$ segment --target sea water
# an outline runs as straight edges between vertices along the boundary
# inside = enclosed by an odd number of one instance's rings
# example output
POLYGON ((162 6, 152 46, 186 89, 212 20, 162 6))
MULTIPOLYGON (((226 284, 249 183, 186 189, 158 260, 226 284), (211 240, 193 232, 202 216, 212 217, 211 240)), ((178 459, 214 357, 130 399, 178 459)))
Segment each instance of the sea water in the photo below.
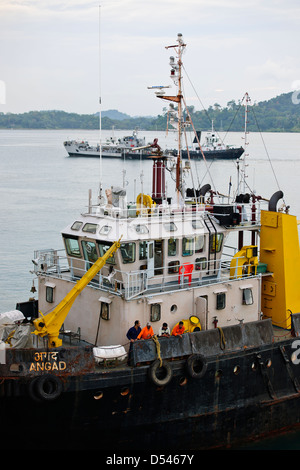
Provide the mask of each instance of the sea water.
MULTIPOLYGON (((99 131, 71 130, 10 130, 0 130, 0 255, 1 259, 0 282, 0 313, 15 309, 16 303, 38 295, 31 292, 32 285, 34 278, 32 261, 35 250, 63 248, 60 232, 82 212, 87 210, 89 189, 95 203, 101 182, 103 190, 112 186, 125 186, 128 200, 134 200, 140 192, 151 194, 152 161, 102 159, 102 164, 99 158, 69 157, 63 145, 64 141, 73 139, 88 140, 91 145, 99 142, 99 131)), ((246 192, 253 188, 258 196, 268 199, 280 188, 284 194, 284 203, 290 207, 290 213, 300 217, 300 135, 295 133, 257 133, 247 134, 245 166, 240 161, 238 170, 236 160, 224 161, 200 161, 191 163, 192 175, 186 171, 187 187, 199 187, 209 183, 214 190, 224 195, 232 194, 236 191, 238 179, 245 172, 246 192)), ((177 147, 176 135, 171 132, 139 132, 139 137, 145 137, 147 143, 152 143, 155 137, 163 149, 177 147)), ((241 146, 245 143, 243 133, 227 133, 226 143, 235 146, 241 146)), ((167 190, 170 195, 175 194, 174 181, 170 173, 167 173, 167 190)), ((113 131, 116 138, 132 134, 127 131, 113 131)), ((101 137, 102 141, 114 134, 110 131, 103 131, 101 137)), ((289 441, 294 443, 300 449, 296 438, 289 441)), ((278 448, 279 443, 273 444, 267 444, 278 448)), ((224 138, 224 132, 219 137, 224 138)))

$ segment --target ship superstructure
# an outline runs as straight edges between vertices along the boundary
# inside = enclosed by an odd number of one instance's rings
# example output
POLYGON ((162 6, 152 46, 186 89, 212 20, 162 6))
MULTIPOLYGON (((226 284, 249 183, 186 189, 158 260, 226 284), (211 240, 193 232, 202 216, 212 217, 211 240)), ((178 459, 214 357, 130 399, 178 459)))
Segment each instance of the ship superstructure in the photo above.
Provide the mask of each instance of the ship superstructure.
POLYGON ((110 186, 100 198, 100 203, 94 206, 90 203, 87 212, 82 214, 62 231, 66 255, 61 257, 57 252, 34 254, 39 260, 36 271, 39 279, 39 304, 41 311, 47 311, 67 294, 71 285, 79 279, 96 260, 104 254, 114 241, 122 237, 120 248, 80 296, 66 320, 66 328, 76 330, 80 328, 82 338, 98 345, 126 344, 126 332, 137 318, 143 325, 150 321, 156 334, 164 321, 172 328, 179 321, 193 316, 197 316, 203 330, 261 319, 260 290, 261 278, 266 267, 258 262, 258 233, 260 221, 260 198, 248 199, 248 203, 238 202, 228 204, 228 197, 221 197, 207 184, 196 190, 185 188, 182 163, 183 131, 187 124, 183 119, 182 70, 182 53, 186 47, 180 34, 176 46, 167 46, 177 53, 177 61, 171 56, 171 76, 177 87, 177 95, 166 95, 161 86, 156 96, 170 102, 174 115, 174 102, 177 106, 178 154, 174 157, 164 156, 157 142, 137 149, 152 148, 153 172, 152 190, 145 193, 140 193, 134 202, 127 201, 126 188, 110 186), (174 170, 175 190, 171 197, 166 194, 166 170, 174 170), (235 243, 235 247, 226 245, 228 238, 235 243), (88 304, 88 319, 82 312, 88 304))

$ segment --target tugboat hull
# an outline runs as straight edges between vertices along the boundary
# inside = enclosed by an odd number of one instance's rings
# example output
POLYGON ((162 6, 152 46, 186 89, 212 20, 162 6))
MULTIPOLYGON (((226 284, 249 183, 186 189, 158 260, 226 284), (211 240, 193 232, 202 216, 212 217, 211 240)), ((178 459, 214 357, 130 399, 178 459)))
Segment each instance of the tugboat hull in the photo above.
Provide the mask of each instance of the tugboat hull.
MULTIPOLYGON (((209 160, 218 159, 224 160, 239 159, 244 152, 244 150, 241 146, 241 148, 236 148, 221 150, 217 150, 203 151, 203 153, 205 157, 205 159, 209 160)), ((203 158, 202 152, 198 151, 182 151, 182 158, 185 159, 189 158, 196 160, 202 160, 203 158)))
POLYGON ((49 377, 44 368, 51 369, 52 359, 46 358, 41 372, 37 373, 32 365, 37 352, 33 350, 19 350, 13 357, 8 350, 8 364, 3 366, 1 389, 0 410, 4 426, 2 439, 9 440, 25 422, 28 435, 38 432, 50 436, 65 435, 65 446, 80 446, 106 451, 111 449, 126 450, 140 449, 196 450, 228 447, 240 442, 258 438, 300 423, 299 388, 300 372, 296 361, 292 359, 295 352, 295 338, 278 342, 271 339, 271 323, 267 320, 245 325, 224 328, 222 332, 218 329, 188 334, 181 338, 165 338, 160 340, 161 360, 172 368, 172 374, 163 385, 162 377, 152 375, 156 346, 153 340, 139 341, 134 345, 133 354, 134 367, 123 365, 93 367, 92 348, 62 348, 56 355, 56 364, 64 364, 55 376, 60 383, 59 395, 54 397, 55 385, 46 382, 49 377), (191 360, 195 355, 204 362, 191 369, 191 360), (44 379, 44 388, 38 383, 44 379), (167 360, 171 353, 174 360, 167 360), (178 357, 174 358, 175 349, 178 357))

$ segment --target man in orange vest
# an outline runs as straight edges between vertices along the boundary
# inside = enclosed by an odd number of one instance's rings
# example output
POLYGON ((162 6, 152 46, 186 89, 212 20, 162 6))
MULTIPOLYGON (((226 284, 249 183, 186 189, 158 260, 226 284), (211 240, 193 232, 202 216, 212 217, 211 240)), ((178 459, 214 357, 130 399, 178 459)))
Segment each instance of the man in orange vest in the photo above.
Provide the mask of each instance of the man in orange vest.
POLYGON ((172 335, 175 336, 182 336, 183 332, 184 334, 185 329, 184 325, 182 321, 181 321, 176 325, 175 326, 172 331, 172 335))
POLYGON ((142 329, 137 338, 138 339, 148 339, 155 335, 154 334, 154 333, 150 323, 149 321, 146 326, 142 329))

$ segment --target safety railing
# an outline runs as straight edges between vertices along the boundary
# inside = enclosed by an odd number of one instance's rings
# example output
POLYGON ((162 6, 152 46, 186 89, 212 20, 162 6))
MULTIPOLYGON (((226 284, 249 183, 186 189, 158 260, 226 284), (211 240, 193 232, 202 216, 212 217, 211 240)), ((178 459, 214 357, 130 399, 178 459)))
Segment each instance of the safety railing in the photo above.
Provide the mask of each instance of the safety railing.
MULTIPOLYGON (((170 291, 223 282, 233 278, 230 271, 231 261, 233 257, 230 255, 225 255, 221 259, 213 260, 208 260, 204 258, 194 262, 186 262, 181 265, 178 264, 158 267, 154 269, 154 273, 144 269, 132 271, 123 271, 115 269, 110 269, 108 275, 103 275, 102 271, 90 282, 89 286, 98 289, 110 292, 122 296, 127 300, 135 298, 146 292, 153 293, 170 291)), ((37 276, 44 275, 54 278, 66 280, 74 283, 83 276, 88 268, 85 261, 59 255, 59 252, 54 250, 40 252, 35 252, 35 272, 37 276)), ((256 275, 252 265, 248 264, 243 264, 243 276, 250 277, 256 275)), ((236 263, 239 258, 235 258, 236 263)))
POLYGON ((261 210, 266 201, 256 201, 255 204, 251 203, 228 203, 228 198, 223 196, 220 203, 211 204, 202 203, 200 199, 186 198, 185 204, 178 206, 166 203, 164 204, 153 205, 148 207, 134 203, 127 204, 123 204, 119 207, 108 205, 90 205, 85 213, 95 217, 108 216, 114 218, 130 219, 134 218, 149 217, 173 216, 177 214, 188 215, 195 217, 198 215, 211 214, 224 217, 224 211, 218 213, 218 209, 225 208, 225 216, 227 208, 237 216, 234 223, 238 225, 260 225, 260 216, 261 210), (215 205, 217 209, 213 209, 215 205))

